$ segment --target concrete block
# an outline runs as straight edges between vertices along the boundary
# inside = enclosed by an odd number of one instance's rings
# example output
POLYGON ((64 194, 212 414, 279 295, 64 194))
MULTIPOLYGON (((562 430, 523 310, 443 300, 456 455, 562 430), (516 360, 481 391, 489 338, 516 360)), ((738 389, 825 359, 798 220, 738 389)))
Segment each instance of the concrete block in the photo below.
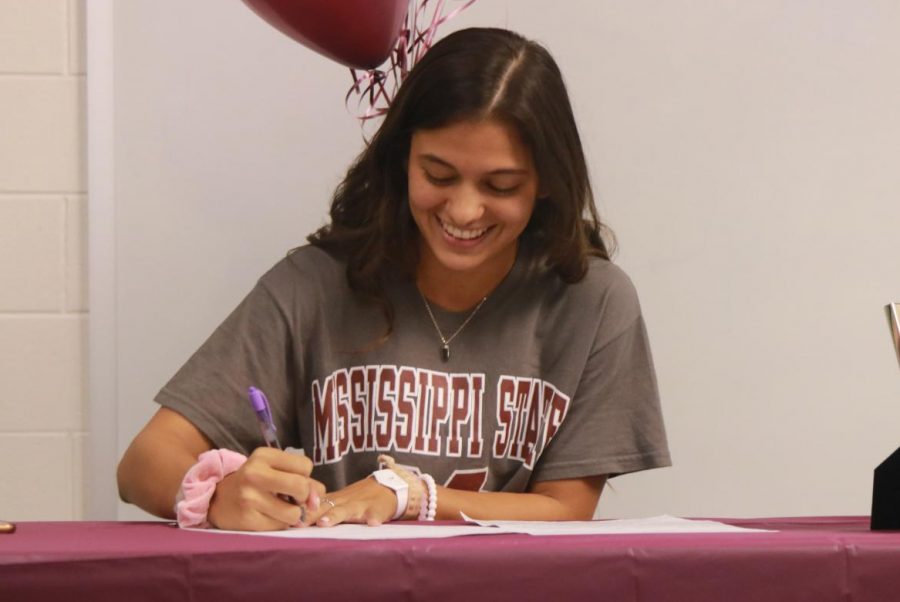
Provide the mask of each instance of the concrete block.
POLYGON ((0 457, 16 459, 4 462, 3 485, 0 489, 0 511, 4 520, 17 521, 28 521, 73 520, 72 500, 71 439, 67 433, 0 433, 0 457))
POLYGON ((87 396, 87 316, 0 316, 0 432, 55 431, 80 431, 84 429, 84 406, 87 396))
POLYGON ((66 198, 65 255, 65 278, 66 282, 65 309, 69 312, 85 312, 88 308, 88 277, 87 199, 83 196, 66 198))
POLYGON ((68 0, 68 74, 86 74, 86 11, 85 0, 68 0))
POLYGON ((65 282, 64 278, 63 227, 65 211, 65 201, 62 197, 20 198, 0 197, 0 311, 15 312, 59 311, 62 307, 65 282))
POLYGON ((3 0, 0 4, 0 73, 64 73, 68 61, 67 50, 66 0, 3 0))
POLYGON ((84 192, 86 183, 85 110, 84 77, 40 78, 11 76, 0 78, 0 192, 84 192))

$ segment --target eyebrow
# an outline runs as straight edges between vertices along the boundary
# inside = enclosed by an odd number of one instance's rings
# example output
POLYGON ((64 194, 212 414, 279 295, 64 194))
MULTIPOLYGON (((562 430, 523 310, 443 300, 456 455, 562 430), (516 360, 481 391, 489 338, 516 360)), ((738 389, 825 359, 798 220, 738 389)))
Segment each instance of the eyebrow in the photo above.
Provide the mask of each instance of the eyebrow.
MULTIPOLYGON (((434 155, 426 153, 419 155, 419 158, 426 161, 444 166, 455 170, 457 168, 454 165, 434 155)), ((509 174, 514 175, 527 174, 529 170, 522 168, 501 168, 487 172, 491 175, 500 175, 509 174)))

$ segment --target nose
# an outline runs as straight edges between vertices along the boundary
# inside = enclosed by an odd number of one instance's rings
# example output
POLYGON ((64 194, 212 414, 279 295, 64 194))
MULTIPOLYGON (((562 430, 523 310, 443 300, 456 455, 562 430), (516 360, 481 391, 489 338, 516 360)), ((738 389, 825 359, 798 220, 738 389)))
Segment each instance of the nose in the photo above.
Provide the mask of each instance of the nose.
POLYGON ((454 225, 459 226, 465 226, 475 222, 481 218, 485 211, 483 202, 479 191, 469 186, 460 186, 453 191, 449 196, 445 204, 445 216, 451 220, 454 225))

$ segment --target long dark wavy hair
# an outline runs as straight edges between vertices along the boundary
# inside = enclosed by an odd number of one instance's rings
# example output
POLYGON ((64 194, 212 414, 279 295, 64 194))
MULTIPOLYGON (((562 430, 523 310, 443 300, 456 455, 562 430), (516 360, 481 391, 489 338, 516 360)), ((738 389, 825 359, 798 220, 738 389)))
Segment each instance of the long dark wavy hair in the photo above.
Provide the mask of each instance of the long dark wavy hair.
POLYGON ((406 167, 414 131, 436 129, 464 120, 501 119, 515 127, 530 152, 537 172, 541 195, 520 241, 567 283, 583 279, 590 254, 610 259, 614 239, 597 215, 583 150, 566 88, 558 66, 544 47, 513 32, 494 28, 473 28, 454 32, 434 45, 407 76, 377 132, 352 165, 333 196, 330 212, 331 222, 308 237, 310 243, 345 258, 349 288, 381 306, 387 322, 386 339, 393 330, 394 314, 384 289, 394 280, 414 278, 419 258, 417 230, 408 205, 406 167))

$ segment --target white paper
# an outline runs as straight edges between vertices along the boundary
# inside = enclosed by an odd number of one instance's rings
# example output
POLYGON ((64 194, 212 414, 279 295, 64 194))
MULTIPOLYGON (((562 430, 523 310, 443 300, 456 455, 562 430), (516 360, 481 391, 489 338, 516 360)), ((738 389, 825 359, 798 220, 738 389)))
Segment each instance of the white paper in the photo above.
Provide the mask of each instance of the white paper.
POLYGON ((572 535, 694 533, 738 533, 769 532, 765 530, 738 527, 714 521, 685 519, 666 515, 648 518, 587 521, 478 521, 461 514, 463 519, 473 524, 463 525, 438 525, 394 523, 376 526, 349 524, 342 524, 326 528, 314 527, 258 532, 196 529, 202 532, 293 538, 360 540, 377 540, 443 538, 470 535, 528 534, 537 536, 546 535, 572 535))
POLYGON ((647 518, 585 521, 485 521, 474 520, 463 515, 465 520, 487 527, 499 528, 504 532, 525 533, 533 535, 622 534, 702 533, 768 532, 766 530, 737 527, 714 521, 686 519, 665 515, 647 518))
POLYGON ((475 525, 429 525, 393 523, 376 526, 353 524, 341 524, 331 527, 314 527, 298 528, 279 531, 235 531, 211 529, 189 529, 203 532, 305 539, 381 540, 435 538, 443 538, 467 535, 492 535, 508 533, 509 531, 475 525))

